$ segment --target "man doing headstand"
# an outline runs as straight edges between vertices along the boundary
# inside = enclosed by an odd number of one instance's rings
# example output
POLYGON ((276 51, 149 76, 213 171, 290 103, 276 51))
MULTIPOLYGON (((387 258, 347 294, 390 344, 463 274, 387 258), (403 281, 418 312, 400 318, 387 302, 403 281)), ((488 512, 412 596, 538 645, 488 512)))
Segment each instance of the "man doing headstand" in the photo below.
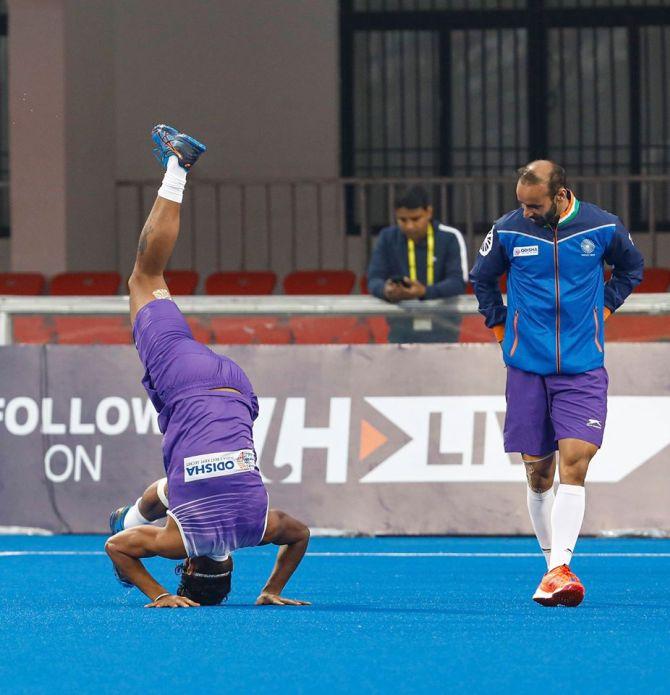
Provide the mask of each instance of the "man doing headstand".
POLYGON ((186 321, 170 296, 163 274, 178 236, 181 204, 187 173, 206 148, 200 142, 168 126, 156 125, 152 132, 155 154, 167 171, 140 237, 134 269, 129 280, 131 322, 135 343, 146 372, 142 382, 158 414, 170 502, 165 528, 143 525, 124 530, 108 539, 105 547, 121 580, 136 586, 150 599, 149 607, 184 607, 221 602, 230 586, 231 552, 238 548, 273 543, 280 546, 275 566, 257 600, 257 604, 302 605, 306 602, 283 598, 280 594, 304 555, 309 539, 308 527, 283 512, 269 509, 268 496, 258 469, 251 428, 258 414, 258 400, 246 375, 236 363, 194 340, 186 321), (171 559, 185 559, 179 595, 173 595, 149 574, 140 559, 157 555, 171 559))

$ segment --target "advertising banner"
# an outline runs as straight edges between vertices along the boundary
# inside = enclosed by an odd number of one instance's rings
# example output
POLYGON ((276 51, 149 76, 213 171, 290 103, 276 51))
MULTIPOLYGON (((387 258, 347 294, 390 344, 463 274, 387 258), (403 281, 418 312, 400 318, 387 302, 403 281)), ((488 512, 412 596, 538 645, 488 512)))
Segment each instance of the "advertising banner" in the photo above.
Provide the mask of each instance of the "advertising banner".
MULTIPOLYGON (((382 534, 531 534, 526 508, 524 469, 519 457, 503 452, 505 370, 497 345, 238 346, 221 348, 246 370, 260 399, 260 414, 254 429, 255 443, 272 506, 285 509, 314 527, 382 534)), ((163 476, 161 441, 156 415, 140 384, 143 370, 133 346, 44 346, 0 347, 0 526, 36 527, 58 532, 105 532, 110 511, 135 500, 149 483, 163 476)), ((585 534, 615 529, 660 529, 670 533, 670 344, 609 344, 607 358, 610 386, 605 442, 589 468, 585 534)))

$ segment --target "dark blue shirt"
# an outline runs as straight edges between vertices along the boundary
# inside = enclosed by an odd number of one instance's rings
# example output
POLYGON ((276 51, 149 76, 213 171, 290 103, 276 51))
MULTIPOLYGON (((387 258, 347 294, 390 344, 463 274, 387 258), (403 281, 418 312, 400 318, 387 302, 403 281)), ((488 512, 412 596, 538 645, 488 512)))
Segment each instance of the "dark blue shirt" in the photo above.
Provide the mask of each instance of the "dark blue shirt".
MULTIPOLYGON (((434 284, 427 287, 427 238, 415 244, 417 280, 426 286, 426 293, 423 299, 434 299, 458 295, 464 292, 468 276, 468 269, 466 247, 463 237, 459 230, 433 220, 434 236, 434 284)), ((383 291, 386 280, 395 276, 409 276, 409 267, 407 238, 397 225, 382 229, 372 255, 367 273, 369 293, 384 299, 383 291)))

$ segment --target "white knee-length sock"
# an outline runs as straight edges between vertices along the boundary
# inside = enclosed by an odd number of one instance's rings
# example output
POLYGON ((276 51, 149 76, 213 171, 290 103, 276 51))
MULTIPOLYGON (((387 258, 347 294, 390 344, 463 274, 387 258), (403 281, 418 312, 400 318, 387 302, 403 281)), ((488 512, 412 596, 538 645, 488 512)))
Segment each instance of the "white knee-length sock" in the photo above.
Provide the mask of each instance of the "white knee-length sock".
POLYGON ((527 489, 527 505, 532 525, 539 544, 548 566, 549 566, 552 543, 552 532, 551 521, 552 513, 555 497, 553 486, 544 492, 535 492, 529 486, 527 489))
POLYGON ((171 156, 168 161, 162 184, 158 191, 158 196, 182 204, 183 194, 186 183, 187 172, 179 164, 177 156, 171 156))
POLYGON ((139 505, 142 498, 139 498, 130 508, 126 514, 123 524, 125 530, 142 525, 147 525, 152 522, 148 520, 139 512, 139 505))
POLYGON ((583 486, 560 484, 557 491, 551 516, 552 534, 551 553, 549 570, 564 564, 569 565, 573 555, 574 550, 582 525, 585 509, 585 490, 583 486))

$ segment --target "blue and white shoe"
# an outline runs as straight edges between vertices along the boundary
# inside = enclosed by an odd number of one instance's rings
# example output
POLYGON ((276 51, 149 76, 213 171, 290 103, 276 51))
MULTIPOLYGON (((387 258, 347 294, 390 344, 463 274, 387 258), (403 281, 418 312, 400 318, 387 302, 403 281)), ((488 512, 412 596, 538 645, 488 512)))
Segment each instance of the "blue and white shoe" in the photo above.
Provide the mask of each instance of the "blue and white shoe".
MULTIPOLYGON (((111 513, 109 520, 109 524, 111 533, 113 535, 124 530, 124 520, 131 505, 127 505, 118 509, 111 513)), ((116 566, 112 563, 115 576, 121 585, 129 588, 135 585, 131 582, 119 572, 116 566)))
POLYGON ((113 535, 124 530, 124 520, 130 508, 130 504, 112 512, 109 518, 109 523, 111 534, 113 535))
POLYGON ((175 128, 164 124, 158 124, 151 130, 151 137, 156 146, 152 150, 157 159, 163 167, 167 167, 168 159, 172 156, 176 156, 181 167, 188 171, 196 162, 200 156, 207 149, 205 145, 187 134, 178 132, 175 128))

